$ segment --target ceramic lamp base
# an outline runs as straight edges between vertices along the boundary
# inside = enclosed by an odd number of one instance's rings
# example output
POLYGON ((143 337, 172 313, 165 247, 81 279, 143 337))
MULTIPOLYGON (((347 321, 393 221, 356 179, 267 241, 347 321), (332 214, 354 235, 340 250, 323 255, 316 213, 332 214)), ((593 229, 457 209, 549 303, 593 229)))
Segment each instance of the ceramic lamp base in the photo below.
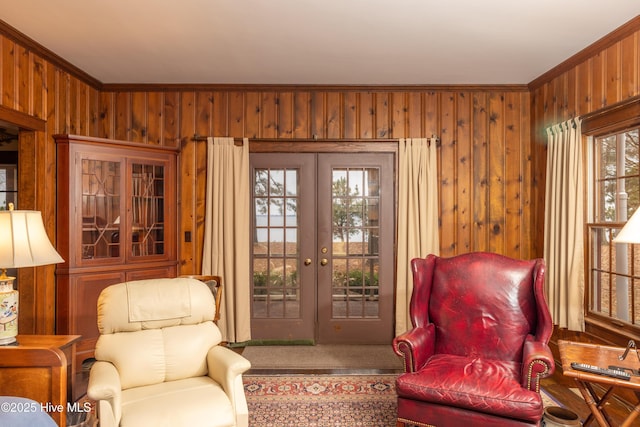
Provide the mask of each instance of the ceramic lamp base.
POLYGON ((19 292, 13 289, 13 285, 14 277, 2 277, 0 280, 0 345, 8 345, 16 342, 16 337, 18 333, 18 312, 19 292))

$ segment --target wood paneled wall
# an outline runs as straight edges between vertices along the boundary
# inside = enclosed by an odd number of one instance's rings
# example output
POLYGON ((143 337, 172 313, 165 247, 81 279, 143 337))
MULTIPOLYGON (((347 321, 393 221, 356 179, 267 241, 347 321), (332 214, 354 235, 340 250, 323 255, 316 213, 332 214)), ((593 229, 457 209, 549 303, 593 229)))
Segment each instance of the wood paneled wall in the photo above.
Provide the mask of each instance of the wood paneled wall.
MULTIPOLYGON (((0 121, 11 121, 7 110, 46 121, 45 129, 21 136, 21 169, 20 193, 21 207, 41 210, 52 237, 56 216, 54 133, 69 133, 181 147, 179 194, 179 248, 182 273, 196 273, 200 271, 204 205, 205 143, 191 140, 193 135, 282 139, 307 138, 352 140, 439 136, 439 157, 441 254, 450 255, 476 250, 487 250, 525 259, 542 255, 545 153, 543 131, 546 126, 638 94, 640 83, 638 60, 640 25, 634 21, 602 43, 602 49, 581 54, 526 86, 462 87, 258 87, 209 86, 164 88, 147 86, 125 88, 102 84, 0 22, 0 121), (184 242, 184 231, 192 231, 192 243, 184 242)), ((21 284, 21 333, 52 333, 54 329, 54 267, 35 268, 33 285, 21 284)))
POLYGON ((553 124, 560 123, 577 116, 582 116, 633 97, 640 95, 640 17, 636 17, 615 31, 604 37, 538 78, 529 85, 531 93, 531 109, 534 193, 531 197, 538 202, 532 213, 532 235, 537 237, 534 241, 533 253, 543 255, 544 207, 544 194, 546 178, 546 136, 545 129, 553 124))
MULTIPOLYGON (((30 43, 18 43, 14 32, 2 25, 0 42, 0 121, 17 125, 21 130, 19 141, 20 150, 19 163, 19 190, 18 209, 35 209, 42 212, 44 222, 51 238, 55 240, 56 200, 56 158, 52 135, 58 133, 95 134, 100 91, 78 72, 66 63, 63 68, 54 55, 30 43)), ((53 333, 55 325, 55 266, 19 269, 18 279, 20 294, 20 333, 53 333)))
POLYGON ((440 180, 441 242, 442 254, 448 255, 475 250, 487 250, 519 257, 531 256, 529 216, 531 177, 529 134, 529 95, 524 90, 449 90, 417 89, 408 91, 293 89, 254 88, 245 90, 215 90, 147 92, 116 91, 102 93, 98 136, 181 147, 180 195, 181 237, 189 230, 194 237, 192 244, 180 239, 181 268, 183 273, 199 272, 204 210, 204 178, 206 167, 206 143, 192 141, 193 134, 289 140, 294 138, 354 140, 436 136, 440 138, 439 158, 440 180))

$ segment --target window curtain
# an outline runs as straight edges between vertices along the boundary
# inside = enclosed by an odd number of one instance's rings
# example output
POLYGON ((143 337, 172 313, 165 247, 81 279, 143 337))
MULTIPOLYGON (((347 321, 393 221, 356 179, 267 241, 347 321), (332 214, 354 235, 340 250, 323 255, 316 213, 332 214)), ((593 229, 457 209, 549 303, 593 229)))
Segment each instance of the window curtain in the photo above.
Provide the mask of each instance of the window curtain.
POLYGON ((581 129, 581 118, 575 118, 547 129, 547 163, 545 205, 544 246, 544 256, 546 263, 546 286, 548 301, 554 324, 562 328, 578 331, 584 331, 583 297, 584 293, 584 208, 583 153, 581 129))
POLYGON ((250 237, 250 223, 249 144, 245 137, 243 146, 235 146, 233 138, 209 138, 207 144, 206 208, 202 273, 206 275, 220 275, 223 281, 223 297, 221 305, 221 317, 218 323, 224 341, 233 342, 242 342, 250 339, 250 237))
POLYGON ((410 263, 413 258, 420 257, 425 257, 429 254, 439 254, 439 239, 438 216, 439 215, 436 138, 417 138, 412 139, 400 139, 399 143, 398 220, 398 233, 396 305, 396 336, 412 328, 409 309, 413 287, 413 281, 410 263))

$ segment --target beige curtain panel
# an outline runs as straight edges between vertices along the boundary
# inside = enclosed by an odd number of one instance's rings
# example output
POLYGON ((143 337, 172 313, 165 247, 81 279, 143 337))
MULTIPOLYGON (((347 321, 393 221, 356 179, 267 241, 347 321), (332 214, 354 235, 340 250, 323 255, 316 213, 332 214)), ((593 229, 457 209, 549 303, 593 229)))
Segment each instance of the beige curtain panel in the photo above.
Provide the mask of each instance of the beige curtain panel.
POLYGON ((234 146, 234 138, 209 138, 207 142, 207 174, 205 231, 202 272, 205 275, 220 275, 223 280, 223 300, 221 306, 221 317, 218 323, 223 341, 234 342, 242 342, 250 339, 250 227, 249 143, 245 137, 243 146, 234 146))
POLYGON ((584 331, 583 297, 584 293, 584 218, 583 149, 580 118, 576 118, 546 129, 548 138, 545 207, 544 258, 546 262, 546 283, 548 300, 554 324, 560 327, 576 331, 584 331))
POLYGON ((398 240, 396 306, 396 336, 412 328, 409 316, 409 305, 413 288, 413 281, 410 266, 411 259, 418 257, 425 257, 429 254, 439 254, 439 236, 438 219, 439 213, 436 139, 416 138, 412 139, 399 139, 399 149, 398 216, 398 240))

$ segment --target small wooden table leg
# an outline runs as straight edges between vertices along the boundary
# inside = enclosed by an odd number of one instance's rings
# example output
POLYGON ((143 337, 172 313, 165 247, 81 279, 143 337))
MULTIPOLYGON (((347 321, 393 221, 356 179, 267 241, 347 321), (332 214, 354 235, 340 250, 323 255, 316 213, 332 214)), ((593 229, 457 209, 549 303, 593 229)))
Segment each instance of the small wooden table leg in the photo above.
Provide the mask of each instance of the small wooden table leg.
POLYGON ((604 409, 604 402, 609 396, 612 389, 611 387, 600 399, 597 395, 589 383, 581 381, 576 378, 575 381, 583 397, 591 412, 585 421, 583 425, 588 426, 595 417, 601 427, 611 427, 612 425, 604 409))

